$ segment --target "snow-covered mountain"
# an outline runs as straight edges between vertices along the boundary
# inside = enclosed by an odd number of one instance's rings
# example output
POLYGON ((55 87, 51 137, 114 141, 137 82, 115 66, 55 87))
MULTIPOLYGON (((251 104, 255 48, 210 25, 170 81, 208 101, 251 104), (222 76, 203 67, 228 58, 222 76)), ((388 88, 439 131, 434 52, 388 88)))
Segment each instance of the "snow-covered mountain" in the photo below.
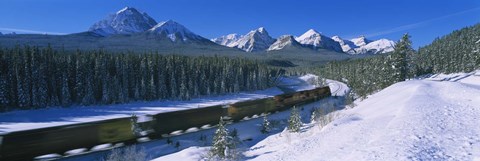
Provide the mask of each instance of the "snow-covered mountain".
POLYGON ((373 41, 366 39, 366 37, 364 36, 359 36, 361 37, 351 39, 350 41, 354 43, 355 45, 361 47, 359 46, 364 46, 373 41))
MULTIPOLYGON (((234 41, 234 38, 229 38, 229 43, 223 44, 218 42, 223 42, 222 37, 229 37, 229 36, 230 35, 220 37, 220 38, 213 39, 211 40, 216 40, 218 41, 213 41, 218 44, 230 47, 238 48, 245 51, 250 52, 264 51, 268 49, 276 40, 270 36, 264 27, 260 27, 260 28, 251 31, 245 35, 243 36, 239 36, 237 35, 238 40, 234 41)), ((230 36, 231 37, 233 37, 231 33, 230 36)))
POLYGON ((210 40, 220 45, 226 46, 229 47, 233 47, 235 46, 237 41, 241 38, 242 38, 242 35, 241 35, 234 33, 235 34, 231 34, 227 35, 212 39, 210 40))
POLYGON ((168 21, 161 22, 153 27, 147 31, 147 33, 169 38, 172 42, 180 41, 185 42, 191 40, 206 40, 206 39, 192 32, 188 29, 182 25, 172 20, 168 20, 168 21))
POLYGON ((394 51, 395 42, 391 40, 385 39, 380 39, 369 43, 365 45, 355 49, 356 53, 362 53, 360 54, 369 53, 374 54, 392 52, 390 51, 394 51))
POLYGON ((328 37, 323 35, 316 31, 312 29, 309 30, 300 36, 295 39, 301 44, 307 45, 311 46, 316 49, 320 48, 334 51, 341 52, 343 51, 339 43, 328 37))
POLYGON ((114 14, 109 15, 104 19, 96 23, 90 27, 89 31, 96 33, 103 36, 107 36, 115 34, 127 34, 140 33, 145 31, 151 28, 157 24, 155 20, 145 13, 140 12, 134 8, 130 7, 126 7, 114 14))
POLYGON ((338 36, 333 36, 332 39, 340 44, 341 47, 343 52, 350 54, 354 54, 356 53, 355 48, 357 48, 357 47, 353 42, 348 40, 344 40, 338 36))
POLYGON ((279 50, 283 49, 287 47, 302 47, 302 45, 298 42, 297 42, 293 36, 289 35, 282 35, 284 36, 280 36, 267 50, 268 51, 279 50))
POLYGON ((251 31, 247 34, 246 35, 241 37, 234 45, 234 47, 241 49, 245 51, 250 52, 263 51, 269 48, 275 41, 268 33, 264 27, 260 27, 260 28, 251 31))
POLYGON ((390 52, 394 50, 395 42, 391 40, 385 39, 381 39, 373 41, 367 39, 363 36, 349 40, 347 40, 343 39, 338 36, 336 36, 332 37, 332 39, 340 44, 342 48, 343 52, 350 54, 372 54, 385 53, 390 52))

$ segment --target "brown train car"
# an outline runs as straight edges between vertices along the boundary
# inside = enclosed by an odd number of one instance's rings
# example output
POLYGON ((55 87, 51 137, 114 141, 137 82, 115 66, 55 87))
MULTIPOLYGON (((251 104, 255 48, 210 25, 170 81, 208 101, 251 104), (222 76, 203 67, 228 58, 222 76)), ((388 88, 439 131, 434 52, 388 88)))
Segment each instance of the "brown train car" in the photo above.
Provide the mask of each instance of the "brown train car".
POLYGON ((130 118, 121 118, 108 120, 86 123, 36 129, 8 133, 1 136, 3 141, 0 142, 0 160, 7 160, 11 161, 22 160, 31 160, 37 156, 54 153, 62 154, 70 150, 81 148, 90 148, 97 145, 107 143, 114 143, 136 139, 131 130, 132 126, 130 118))
POLYGON ((294 93, 284 94, 275 96, 274 98, 277 103, 278 103, 277 107, 281 109, 289 108, 289 107, 302 103, 306 103, 314 101, 331 95, 330 89, 327 85, 327 87, 323 87, 317 88, 311 90, 307 90, 294 93))
POLYGON ((240 120, 247 116, 252 116, 256 114, 260 114, 264 112, 268 112, 273 110, 276 108, 276 104, 274 99, 272 98, 263 98, 265 99, 260 99, 247 101, 239 102, 232 104, 228 106, 228 116, 232 119, 236 121, 240 120))
POLYGON ((192 109, 177 111, 162 113, 157 114, 152 116, 153 118, 153 125, 154 134, 151 135, 154 137, 158 137, 164 134, 168 134, 175 131, 180 130, 186 130, 192 127, 199 127, 208 124, 218 124, 220 117, 224 116, 225 110, 222 105, 216 105, 218 106, 213 106, 201 108, 192 109))

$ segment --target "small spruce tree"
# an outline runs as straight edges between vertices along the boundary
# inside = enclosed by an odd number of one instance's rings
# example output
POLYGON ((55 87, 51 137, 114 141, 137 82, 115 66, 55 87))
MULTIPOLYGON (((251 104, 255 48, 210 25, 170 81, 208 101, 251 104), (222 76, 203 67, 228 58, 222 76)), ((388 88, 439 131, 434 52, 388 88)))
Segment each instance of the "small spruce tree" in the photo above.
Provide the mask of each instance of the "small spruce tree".
POLYGON ((346 92, 345 99, 345 105, 348 107, 352 108, 356 106, 354 102, 355 100, 355 95, 356 95, 354 91, 352 90, 350 91, 347 93, 346 92))
POLYGON ((267 115, 264 115, 263 120, 261 132, 265 134, 265 133, 269 133, 271 131, 271 127, 269 126, 271 126, 269 121, 268 120, 267 115))
POLYGON ((212 147, 210 151, 211 154, 221 159, 225 159, 227 156, 229 148, 229 135, 228 131, 225 127, 225 123, 221 117, 218 125, 218 129, 215 132, 213 139, 212 147))
POLYGON ((291 111, 291 113, 290 117, 288 121, 288 125, 287 130, 291 132, 299 132, 302 125, 301 117, 299 112, 297 108, 294 106, 291 111))

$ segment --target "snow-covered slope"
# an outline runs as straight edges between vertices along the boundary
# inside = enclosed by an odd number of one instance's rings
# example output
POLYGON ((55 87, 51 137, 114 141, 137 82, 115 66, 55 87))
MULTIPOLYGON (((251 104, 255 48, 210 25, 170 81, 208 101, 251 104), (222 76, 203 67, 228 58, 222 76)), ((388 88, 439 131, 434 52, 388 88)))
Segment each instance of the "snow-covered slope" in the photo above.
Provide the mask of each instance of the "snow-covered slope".
POLYGON ((275 41, 262 26, 260 28, 251 31, 247 34, 243 36, 237 41, 236 42, 231 44, 232 47, 235 47, 243 50, 249 52, 264 51, 270 47, 275 41))
POLYGON ((282 35, 284 36, 280 36, 267 50, 267 51, 280 50, 289 47, 302 47, 302 45, 296 41, 294 37, 290 35, 282 35))
POLYGON ((342 52, 342 49, 339 43, 328 37, 323 35, 316 31, 312 29, 309 30, 300 36, 295 39, 300 43, 305 45, 309 45, 313 47, 314 48, 319 48, 336 51, 338 52, 342 52))
POLYGON ((332 39, 340 44, 341 47, 343 52, 351 54, 355 54, 356 53, 354 49, 358 47, 352 42, 348 40, 345 40, 341 38, 338 36, 333 36, 332 39))
POLYGON ((366 37, 364 36, 359 36, 361 37, 351 39, 350 41, 354 43, 354 45, 359 46, 364 46, 373 41, 366 39, 366 37))
POLYGON ((237 41, 243 36, 235 33, 233 34, 231 34, 227 35, 212 39, 210 40, 220 45, 226 46, 229 47, 233 47, 235 46, 237 41))
POLYGON ((109 15, 104 19, 96 23, 90 27, 89 31, 94 32, 100 35, 106 36, 114 34, 130 34, 143 32, 151 28, 158 23, 155 20, 145 13, 140 12, 134 8, 130 7, 126 7, 114 14, 109 15))
POLYGON ((394 51, 395 42, 391 40, 385 39, 381 39, 369 43, 365 45, 355 49, 356 53, 369 53, 374 54, 381 53, 385 53, 389 52, 394 51))
POLYGON ((148 33, 158 35, 160 36, 169 38, 172 42, 180 41, 184 42, 190 40, 206 40, 206 39, 192 32, 182 25, 172 20, 168 20, 168 21, 161 22, 152 28, 147 31, 148 33))
POLYGON ((395 42, 391 40, 385 39, 381 39, 373 41, 367 39, 363 36, 349 40, 347 40, 343 39, 338 36, 335 36, 331 38, 340 44, 342 48, 343 52, 350 54, 372 54, 385 53, 390 52, 394 50, 395 42))
POLYGON ((480 160, 480 154, 480 98, 480 70, 475 73, 465 73, 449 75, 436 75, 432 78, 421 80, 413 80, 397 83, 375 94, 360 102, 356 102, 357 106, 352 109, 345 110, 338 113, 339 118, 323 128, 314 126, 298 134, 284 132, 270 136, 252 147, 244 154, 252 160, 300 160, 304 161, 315 160, 327 160, 331 161, 356 160, 380 161, 391 160, 480 160))

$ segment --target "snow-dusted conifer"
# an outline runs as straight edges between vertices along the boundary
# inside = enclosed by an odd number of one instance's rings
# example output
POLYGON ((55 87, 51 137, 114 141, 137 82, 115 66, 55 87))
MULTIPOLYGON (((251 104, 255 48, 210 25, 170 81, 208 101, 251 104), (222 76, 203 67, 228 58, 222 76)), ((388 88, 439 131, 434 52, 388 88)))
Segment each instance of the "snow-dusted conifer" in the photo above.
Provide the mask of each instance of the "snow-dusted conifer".
POLYGON ((265 133, 269 133, 271 131, 271 127, 269 126, 271 126, 269 121, 266 114, 265 116, 264 114, 263 120, 261 132, 265 134, 265 133))
POLYGON ((291 111, 291 113, 290 117, 288 121, 288 125, 287 130, 291 132, 299 132, 301 127, 302 127, 301 117, 299 112, 297 108, 294 106, 291 111))
POLYGON ((221 158, 219 159, 223 159, 227 157, 227 153, 229 149, 229 135, 228 131, 225 127, 225 123, 222 118, 221 117, 218 126, 218 128, 215 132, 213 139, 212 147, 210 151, 212 155, 221 158))

